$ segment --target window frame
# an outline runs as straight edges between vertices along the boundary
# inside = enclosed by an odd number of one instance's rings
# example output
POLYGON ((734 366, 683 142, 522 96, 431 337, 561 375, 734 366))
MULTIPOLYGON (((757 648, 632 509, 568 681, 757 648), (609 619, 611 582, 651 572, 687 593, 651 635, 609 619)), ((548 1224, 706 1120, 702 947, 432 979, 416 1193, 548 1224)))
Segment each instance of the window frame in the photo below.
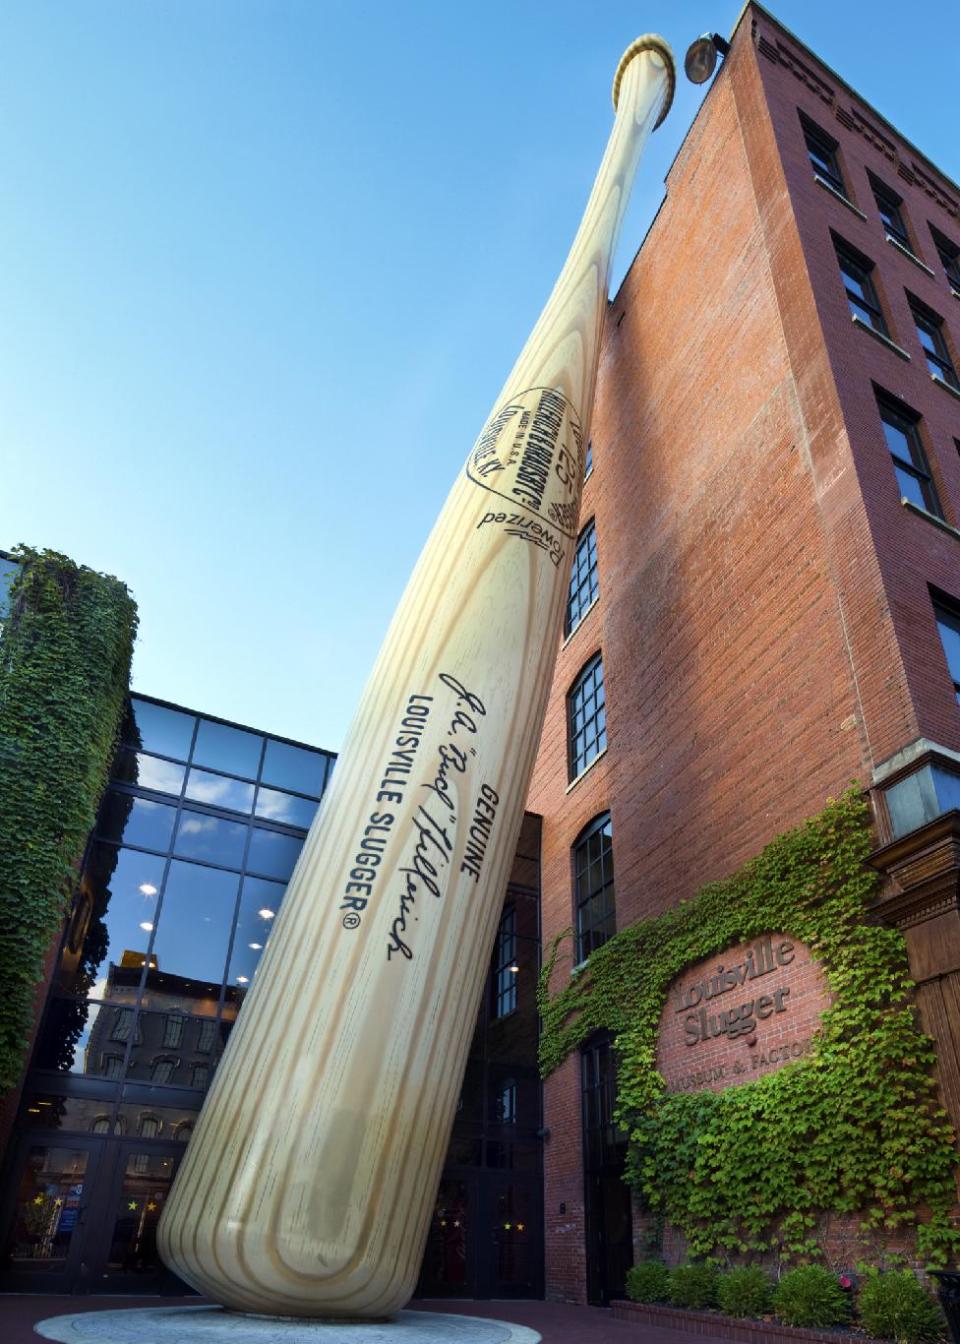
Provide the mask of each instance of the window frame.
POLYGON ((944 319, 921 300, 907 290, 907 299, 919 342, 931 376, 945 383, 956 391, 960 391, 960 381, 946 340, 944 319), (925 332, 934 348, 930 349, 923 338, 925 332))
POLYGON ((578 535, 573 559, 564 620, 564 637, 568 638, 575 632, 599 597, 598 551, 595 515, 589 519, 578 535), (586 547, 586 564, 581 569, 580 560, 582 547, 586 547), (574 619, 571 615, 575 597, 577 601, 577 611, 574 619), (582 601, 582 595, 586 589, 587 599, 582 601))
POLYGON ((616 932, 616 895, 611 812, 607 810, 596 815, 580 832, 571 847, 573 906, 573 922, 575 934, 577 963, 585 962, 591 953, 610 939, 616 932), (600 885, 582 890, 582 883, 588 873, 596 864, 600 865, 600 885), (609 910, 597 917, 592 911, 609 895, 609 910), (590 843, 597 836, 601 837, 600 846, 595 856, 591 856, 590 843), (583 859, 582 871, 580 861, 582 855, 583 859))
POLYGON ((578 779, 606 748, 606 708, 602 653, 598 649, 582 666, 567 692, 566 706, 568 777, 571 784, 578 779), (578 729, 575 725, 575 718, 581 710, 580 693, 586 688, 589 678, 593 681, 592 690, 594 705, 593 712, 588 717, 584 709, 582 722, 578 729), (596 725, 602 714, 602 725, 589 735, 588 726, 596 725), (577 751, 575 743, 582 742, 582 749, 577 751), (599 679, 595 676, 599 668, 599 679))
POLYGON ((798 109, 798 113, 808 158, 815 177, 819 178, 846 200, 850 199, 838 156, 839 142, 809 118, 802 110, 798 109), (823 162, 819 164, 814 158, 814 150, 823 162))
POLYGON ((831 236, 844 289, 852 315, 876 332, 890 339, 890 332, 877 290, 873 280, 874 263, 831 230, 831 236), (847 280, 857 283, 865 293, 866 298, 851 292, 847 280))
POLYGON ((940 625, 946 625, 960 637, 960 604, 940 591, 931 589, 931 597, 934 616, 947 671, 953 685, 956 701, 960 705, 960 666, 955 670, 951 665, 940 625))
POLYGON ((903 198, 878 178, 868 171, 868 176, 875 204, 887 237, 914 255, 916 251, 903 209, 903 198), (884 217, 885 211, 894 221, 892 227, 884 217))
POLYGON ((953 293, 960 296, 960 246, 955 244, 933 225, 929 224, 932 239, 941 265, 953 293))
MULTIPOLYGON (((896 471, 898 467, 918 482, 926 512, 940 519, 945 520, 935 481, 933 477, 919 428, 921 416, 886 392, 874 385, 874 389, 881 426, 885 423, 904 434, 907 439, 913 454, 910 460, 905 460, 891 449, 882 426, 881 435, 895 467, 895 478, 900 486, 896 471)), ((901 489, 901 499, 905 497, 901 489)))
POLYGON ((516 965, 517 942, 516 909, 514 903, 504 907, 498 928, 494 952, 492 972, 491 1021, 499 1021, 518 1009, 518 974, 511 969, 516 965))

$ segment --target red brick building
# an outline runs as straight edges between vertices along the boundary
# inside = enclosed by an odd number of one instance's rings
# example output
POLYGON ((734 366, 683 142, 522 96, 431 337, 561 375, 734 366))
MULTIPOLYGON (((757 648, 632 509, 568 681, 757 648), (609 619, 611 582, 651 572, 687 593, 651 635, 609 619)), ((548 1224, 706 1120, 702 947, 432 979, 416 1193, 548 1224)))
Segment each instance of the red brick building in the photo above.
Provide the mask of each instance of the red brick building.
MULTIPOLYGON (((670 906, 737 868, 777 834, 818 811, 853 780, 872 792, 880 866, 890 874, 880 914, 904 928, 924 1024, 937 1043, 942 1096, 960 1122, 960 919, 957 904, 960 778, 960 189, 757 4, 742 14, 725 59, 667 177, 667 197, 608 312, 567 638, 561 649, 529 806, 542 815, 542 927, 544 944, 573 921, 581 958, 613 931, 670 906)), ((609 1045, 600 1040, 544 1083, 546 1295, 577 1301, 608 1299, 631 1258, 630 1211, 617 1170, 616 1136, 604 1130, 612 1084, 609 1045)))

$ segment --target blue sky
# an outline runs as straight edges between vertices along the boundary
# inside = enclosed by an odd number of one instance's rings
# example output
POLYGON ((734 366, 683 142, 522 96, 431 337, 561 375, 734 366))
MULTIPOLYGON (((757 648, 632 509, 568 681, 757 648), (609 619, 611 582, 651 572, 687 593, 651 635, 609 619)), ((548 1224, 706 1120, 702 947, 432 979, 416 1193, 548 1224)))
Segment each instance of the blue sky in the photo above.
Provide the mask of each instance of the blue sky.
MULTIPOLYGON (((449 486, 552 285, 577 223, 610 127, 609 85, 621 51, 639 31, 661 31, 679 56, 701 30, 730 32, 739 3, 489 2, 482 6, 281 0, 5 0, 0 7, 0 154, 6 185, 0 219, 0 548, 20 541, 49 546, 125 579, 140 602, 141 630, 133 674, 137 689, 336 750, 409 572, 449 486)), ((949 174, 959 178, 955 44, 942 5, 783 0, 773 11, 949 174)), ((662 180, 703 93, 683 81, 669 119, 648 144, 613 277, 622 276, 662 196, 662 180)))

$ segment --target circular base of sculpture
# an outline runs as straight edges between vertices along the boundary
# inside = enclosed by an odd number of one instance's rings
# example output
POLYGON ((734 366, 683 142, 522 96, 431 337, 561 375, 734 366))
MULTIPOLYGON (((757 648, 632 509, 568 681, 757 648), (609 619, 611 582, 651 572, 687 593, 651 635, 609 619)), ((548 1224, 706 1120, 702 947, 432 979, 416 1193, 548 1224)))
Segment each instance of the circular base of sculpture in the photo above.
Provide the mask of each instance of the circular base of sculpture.
POLYGON ((375 1323, 254 1316, 227 1311, 215 1305, 180 1306, 83 1312, 49 1318, 33 1327, 42 1338, 67 1344, 183 1344, 538 1344, 542 1336, 529 1328, 492 1319, 430 1312, 402 1311, 393 1320, 375 1323))

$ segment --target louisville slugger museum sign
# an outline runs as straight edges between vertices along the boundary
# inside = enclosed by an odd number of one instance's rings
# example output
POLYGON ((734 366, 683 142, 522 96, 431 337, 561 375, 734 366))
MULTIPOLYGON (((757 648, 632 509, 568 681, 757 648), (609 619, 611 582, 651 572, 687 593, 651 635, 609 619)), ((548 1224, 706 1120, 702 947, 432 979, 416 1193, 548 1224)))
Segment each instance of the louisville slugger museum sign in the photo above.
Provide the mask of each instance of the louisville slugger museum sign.
POLYGON ((759 1077, 807 1054, 823 1012, 831 1003, 824 973, 805 945, 786 935, 771 934, 732 948, 720 955, 692 966, 671 985, 661 1019, 656 1063, 671 1091, 717 1090, 759 1077))

